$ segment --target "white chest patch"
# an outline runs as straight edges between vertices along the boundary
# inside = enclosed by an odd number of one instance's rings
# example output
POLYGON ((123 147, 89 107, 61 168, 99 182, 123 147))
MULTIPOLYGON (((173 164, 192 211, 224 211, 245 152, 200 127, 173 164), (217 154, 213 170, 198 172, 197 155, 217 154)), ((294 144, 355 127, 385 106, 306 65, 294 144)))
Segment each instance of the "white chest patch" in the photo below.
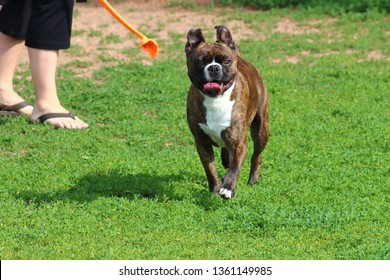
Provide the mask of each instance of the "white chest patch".
POLYGON ((199 125, 204 132, 220 147, 224 147, 225 144, 221 137, 221 132, 231 125, 231 119, 234 102, 230 100, 231 95, 233 90, 235 86, 235 81, 232 86, 222 95, 214 98, 204 95, 204 100, 203 104, 206 109, 206 123, 199 123, 199 125))

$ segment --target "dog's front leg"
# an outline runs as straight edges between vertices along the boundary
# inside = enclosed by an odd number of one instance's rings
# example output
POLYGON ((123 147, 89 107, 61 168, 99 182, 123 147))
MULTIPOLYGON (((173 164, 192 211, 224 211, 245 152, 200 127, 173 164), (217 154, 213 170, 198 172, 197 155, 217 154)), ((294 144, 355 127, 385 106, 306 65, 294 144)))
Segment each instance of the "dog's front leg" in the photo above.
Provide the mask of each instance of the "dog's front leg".
POLYGON ((219 191, 220 195, 228 199, 233 197, 236 191, 237 182, 238 180, 241 168, 245 159, 246 154, 247 150, 246 144, 247 143, 243 142, 232 148, 228 148, 230 161, 229 168, 225 176, 224 177, 223 182, 219 191))
POLYGON ((210 192, 218 193, 218 192, 220 188, 220 183, 215 163, 214 156, 213 148, 211 144, 207 144, 197 141, 196 142, 196 147, 201 161, 207 177, 210 192))

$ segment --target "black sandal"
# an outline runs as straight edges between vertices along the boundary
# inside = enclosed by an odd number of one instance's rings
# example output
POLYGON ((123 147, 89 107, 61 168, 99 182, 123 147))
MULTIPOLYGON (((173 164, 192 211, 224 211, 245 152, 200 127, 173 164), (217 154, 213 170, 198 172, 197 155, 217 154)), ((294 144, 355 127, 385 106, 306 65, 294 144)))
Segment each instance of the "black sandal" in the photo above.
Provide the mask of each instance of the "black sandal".
POLYGON ((26 101, 22 101, 22 102, 9 106, 0 105, 0 115, 3 116, 17 116, 22 114, 19 112, 18 111, 23 108, 29 106, 33 106, 32 104, 26 101))
POLYGON ((43 124, 46 120, 54 118, 71 118, 75 120, 75 116, 70 113, 47 113, 49 114, 44 114, 37 118, 37 121, 43 124))

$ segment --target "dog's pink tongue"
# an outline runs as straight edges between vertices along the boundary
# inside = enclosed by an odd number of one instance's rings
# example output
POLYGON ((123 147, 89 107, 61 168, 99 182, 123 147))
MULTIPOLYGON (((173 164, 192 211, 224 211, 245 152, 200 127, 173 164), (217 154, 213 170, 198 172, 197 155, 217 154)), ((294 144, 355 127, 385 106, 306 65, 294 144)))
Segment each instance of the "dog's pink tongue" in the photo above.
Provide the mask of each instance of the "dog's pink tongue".
POLYGON ((203 87, 203 92, 211 92, 218 93, 222 92, 222 86, 217 83, 213 82, 210 82, 206 83, 203 87))

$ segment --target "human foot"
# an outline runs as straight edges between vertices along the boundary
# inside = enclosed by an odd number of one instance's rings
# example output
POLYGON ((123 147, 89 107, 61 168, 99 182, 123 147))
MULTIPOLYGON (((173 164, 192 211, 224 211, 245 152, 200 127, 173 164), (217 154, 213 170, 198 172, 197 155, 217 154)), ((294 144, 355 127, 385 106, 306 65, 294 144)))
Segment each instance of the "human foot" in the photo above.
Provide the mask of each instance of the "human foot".
POLYGON ((33 106, 29 102, 23 101, 21 102, 20 102, 10 106, 0 105, 0 116, 17 116, 21 114, 20 111, 25 110, 26 110, 25 107, 33 106))
POLYGON ((29 116, 31 116, 33 109, 33 105, 25 101, 24 99, 14 92, 10 93, 5 93, 0 91, 0 115, 6 115, 11 116, 23 114, 29 116))
POLYGON ((40 111, 37 109, 35 107, 30 120, 32 122, 38 122, 44 124, 50 124, 56 128, 65 129, 84 129, 88 127, 88 124, 83 121, 70 113, 62 107, 60 107, 56 111, 48 110, 44 110, 40 111))

